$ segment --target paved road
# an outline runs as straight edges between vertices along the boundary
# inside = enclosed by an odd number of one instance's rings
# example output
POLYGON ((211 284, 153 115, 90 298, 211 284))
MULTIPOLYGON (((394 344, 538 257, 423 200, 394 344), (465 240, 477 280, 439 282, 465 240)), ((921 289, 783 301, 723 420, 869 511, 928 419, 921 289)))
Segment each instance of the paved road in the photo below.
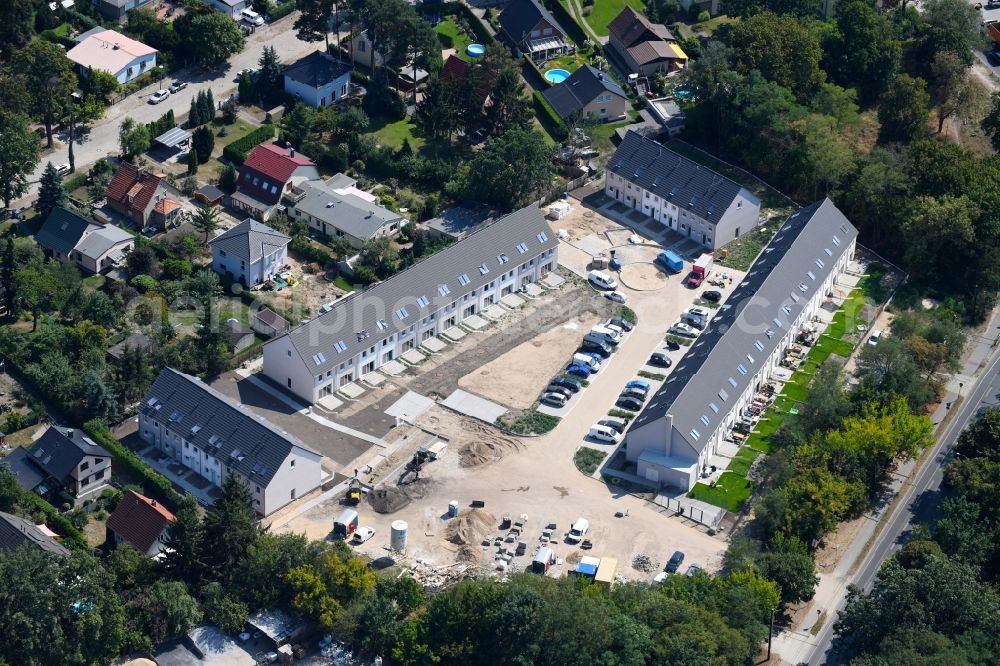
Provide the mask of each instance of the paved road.
MULTIPOLYGON (((302 42, 296 37, 293 27, 297 11, 277 22, 258 30, 248 38, 245 49, 219 68, 207 72, 192 68, 182 70, 162 80, 164 89, 175 80, 189 81, 189 87, 157 105, 148 104, 148 96, 157 89, 152 86, 107 109, 105 116, 90 128, 89 132, 78 138, 74 150, 78 172, 101 158, 118 154, 118 132, 124 118, 130 117, 139 122, 147 123, 157 119, 171 109, 178 118, 189 110, 191 100, 200 90, 211 89, 216 102, 226 99, 236 88, 235 77, 237 72, 245 68, 256 67, 266 45, 274 46, 282 63, 290 63, 314 50, 322 50, 323 42, 310 43, 302 42)), ((67 134, 58 135, 59 142, 54 152, 44 155, 33 177, 29 198, 33 198, 42 172, 49 161, 55 164, 68 162, 67 134)))
MULTIPOLYGON (((936 494, 943 478, 943 468, 951 458, 950 450, 960 433, 976 416, 983 407, 1000 405, 1000 349, 992 351, 984 360, 986 364, 979 380, 965 383, 963 398, 958 411, 940 434, 927 462, 903 492, 902 499, 893 513, 887 518, 882 531, 858 569, 853 582, 867 591, 872 588, 881 563, 907 542, 913 522, 921 522, 937 510, 936 494)), ((830 654, 833 637, 833 626, 837 614, 844 606, 842 598, 817 637, 815 647, 808 661, 809 665, 832 664, 840 663, 835 655, 830 654)), ((988 341, 980 341, 978 352, 988 341)), ((991 326, 992 330, 987 333, 992 336, 996 326, 991 326)))

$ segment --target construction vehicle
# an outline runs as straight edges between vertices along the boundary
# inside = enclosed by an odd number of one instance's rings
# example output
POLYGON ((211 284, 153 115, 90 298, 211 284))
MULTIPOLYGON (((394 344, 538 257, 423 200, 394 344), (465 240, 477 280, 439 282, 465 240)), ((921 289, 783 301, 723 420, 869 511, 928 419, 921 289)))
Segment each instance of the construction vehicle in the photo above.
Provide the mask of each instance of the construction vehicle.
POLYGON ((357 504, 361 501, 362 493, 362 486, 360 481, 356 478, 351 478, 346 495, 346 498, 349 503, 357 504))

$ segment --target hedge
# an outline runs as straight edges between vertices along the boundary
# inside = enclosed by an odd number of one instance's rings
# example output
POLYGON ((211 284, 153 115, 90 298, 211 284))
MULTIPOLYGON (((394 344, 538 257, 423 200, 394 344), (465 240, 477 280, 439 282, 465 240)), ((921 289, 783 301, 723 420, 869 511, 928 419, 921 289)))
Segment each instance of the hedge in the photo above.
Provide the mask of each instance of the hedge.
POLYGON ((182 496, 174 490, 172 483, 164 476, 153 469, 134 452, 125 447, 112 433, 103 421, 94 419, 84 424, 84 429, 93 440, 111 453, 113 466, 117 466, 118 470, 130 477, 133 482, 141 486, 146 494, 159 501, 172 511, 177 511, 182 503, 182 496))
POLYGON ((442 6, 442 15, 447 16, 451 16, 460 14, 465 17, 469 26, 475 35, 478 42, 484 45, 493 43, 495 39, 479 17, 475 15, 467 5, 459 2, 445 2, 442 6))
POLYGON ((44 515, 44 523, 62 536, 64 545, 83 550, 90 550, 89 545, 84 534, 78 529, 52 505, 43 498, 32 491, 24 491, 20 497, 20 504, 26 508, 30 514, 40 513, 44 515))
POLYGON ((276 6, 273 11, 270 12, 268 16, 271 23, 273 23, 293 12, 296 8, 296 3, 292 0, 286 0, 286 1, 276 6))
POLYGON ((292 238, 289 244, 289 249, 307 261, 318 263, 324 266, 337 263, 337 257, 332 253, 316 245, 301 237, 297 236, 292 238))
POLYGON ((265 124, 249 133, 245 136, 227 145, 223 151, 223 155, 230 161, 237 165, 242 164, 254 147, 266 141, 273 139, 274 135, 274 126, 269 124, 265 124))
POLYGON ((543 0, 544 5, 554 16, 559 25, 564 29, 569 37, 581 48, 588 39, 585 31, 582 27, 568 12, 560 0, 543 0))
POLYGON ((540 91, 533 92, 533 99, 536 116, 540 122, 553 137, 558 140, 565 138, 567 131, 561 119, 555 111, 543 96, 540 91))
POLYGON ((546 79, 542 71, 529 55, 524 55, 523 58, 524 62, 528 65, 530 69, 534 71, 540 82, 540 86, 531 86, 540 89, 547 89, 553 86, 552 82, 546 79))

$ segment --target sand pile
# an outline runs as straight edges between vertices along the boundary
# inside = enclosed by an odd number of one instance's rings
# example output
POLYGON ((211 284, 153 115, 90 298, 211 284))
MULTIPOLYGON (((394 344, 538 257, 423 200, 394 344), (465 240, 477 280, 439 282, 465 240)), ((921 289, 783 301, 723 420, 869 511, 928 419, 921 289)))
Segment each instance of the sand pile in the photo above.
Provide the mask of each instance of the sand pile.
POLYGON ((367 495, 367 500, 375 512, 382 514, 388 514, 396 512, 408 505, 411 501, 411 497, 398 488, 381 488, 375 490, 367 495))
POLYGON ((474 545, 462 545, 456 553, 456 561, 472 564, 479 564, 483 558, 483 552, 482 548, 474 545))
POLYGON ((459 516, 449 522, 446 532, 446 540, 461 546, 470 545, 479 545, 487 534, 496 528, 498 521, 492 514, 482 509, 474 508, 462 512, 459 516))
POLYGON ((523 448, 524 444, 516 439, 499 433, 496 429, 470 419, 463 419, 464 433, 472 441, 466 441, 459 450, 460 462, 460 467, 474 467, 501 460, 509 452, 515 452, 523 448))

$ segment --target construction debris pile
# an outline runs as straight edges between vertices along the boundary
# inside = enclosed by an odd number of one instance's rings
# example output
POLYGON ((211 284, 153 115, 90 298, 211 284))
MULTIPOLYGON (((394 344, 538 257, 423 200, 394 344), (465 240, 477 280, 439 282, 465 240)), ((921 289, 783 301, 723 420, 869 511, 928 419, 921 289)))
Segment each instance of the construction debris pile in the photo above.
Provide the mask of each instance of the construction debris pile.
POLYGON ((632 561, 632 568, 643 573, 652 573, 660 569, 660 565, 658 561, 644 554, 637 554, 632 561))
POLYGON ((390 514, 398 511, 408 505, 411 501, 411 497, 398 488, 389 487, 387 488, 379 488, 368 494, 367 499, 373 510, 378 513, 385 514, 390 514))

